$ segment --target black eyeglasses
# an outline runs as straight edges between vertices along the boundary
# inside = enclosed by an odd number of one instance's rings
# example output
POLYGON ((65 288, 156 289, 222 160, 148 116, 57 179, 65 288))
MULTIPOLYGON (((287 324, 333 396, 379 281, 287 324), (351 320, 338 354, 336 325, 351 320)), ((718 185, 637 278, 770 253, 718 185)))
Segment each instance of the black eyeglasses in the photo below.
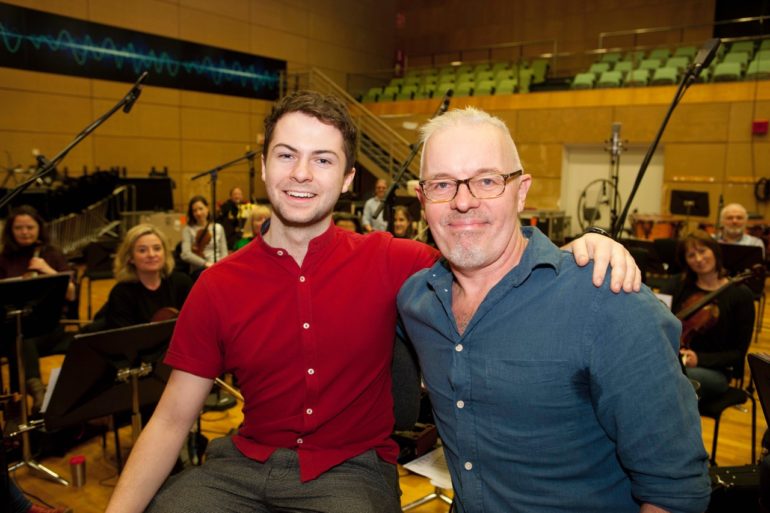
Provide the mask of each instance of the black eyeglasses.
POLYGON ((524 170, 520 170, 506 174, 485 174, 461 180, 449 178, 445 178, 421 180, 419 183, 422 192, 427 200, 434 203, 449 202, 455 198, 461 184, 465 184, 472 196, 478 199, 490 199, 498 197, 504 193, 507 182, 521 175, 524 170))

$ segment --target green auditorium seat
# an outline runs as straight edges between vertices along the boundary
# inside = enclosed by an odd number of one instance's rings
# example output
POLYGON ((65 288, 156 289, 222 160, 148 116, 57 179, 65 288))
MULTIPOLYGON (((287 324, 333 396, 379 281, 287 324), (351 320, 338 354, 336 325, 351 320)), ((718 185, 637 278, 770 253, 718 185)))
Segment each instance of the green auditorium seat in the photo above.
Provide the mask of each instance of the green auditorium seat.
POLYGON ((475 81, 464 81, 462 82, 458 82, 454 90, 454 96, 459 97, 469 96, 473 95, 475 85, 475 81))
POLYGON ((623 80, 623 72, 615 70, 610 70, 602 73, 596 83, 596 88, 606 88, 621 87, 623 80))
POLYGON ((418 77, 422 75, 424 70, 418 68, 416 69, 409 69, 405 72, 404 76, 405 78, 410 77, 418 77))
POLYGON ((450 89, 455 90, 455 82, 443 82, 439 83, 434 92, 434 96, 442 97, 450 89))
POLYGON ((687 69, 690 63, 689 57, 683 56, 676 56, 668 59, 665 64, 665 67, 670 68, 676 68, 678 71, 680 73, 687 69))
POLYGON ((766 39, 763 39, 760 44, 759 46, 759 50, 769 50, 770 48, 770 38, 766 39))
POLYGON ((665 85, 676 84, 678 81, 678 72, 677 68, 673 67, 662 67, 655 70, 654 71, 652 79, 650 83, 654 85, 665 85))
POLYGON ((650 69, 637 69, 633 70, 626 76, 624 84, 627 86, 645 86, 649 84, 650 69))
POLYGON ((668 48, 657 48, 652 50, 648 56, 648 59, 657 59, 662 62, 668 59, 671 55, 671 50, 668 48))
POLYGON ((475 80, 475 76, 473 72, 461 72, 463 73, 458 73, 456 80, 457 84, 464 82, 473 81, 475 80))
POLYGON ((631 71, 634 67, 634 63, 631 61, 624 61, 626 60, 616 63, 613 69, 614 71, 618 71, 623 73, 626 74, 631 71))
POLYGON ((770 61, 770 48, 766 49, 763 49, 758 51, 755 55, 753 60, 758 60, 762 61, 763 60, 770 61))
POLYGON ((654 70, 660 67, 661 63, 660 59, 643 59, 639 65, 638 69, 654 70))
POLYGON ((392 78, 389 83, 388 85, 391 86, 401 87, 404 83, 404 78, 392 78))
POLYGON ((673 57, 687 57, 690 61, 694 58, 697 53, 697 48, 694 46, 685 46, 679 47, 674 51, 673 57))
POLYGON ((414 96, 414 99, 427 99, 432 98, 436 89, 436 83, 427 83, 422 85, 414 96))
POLYGON ((511 69, 500 69, 495 72, 494 81, 498 82, 502 80, 515 78, 515 71, 511 69))
POLYGON ((544 83, 550 64, 549 59, 534 59, 529 67, 532 71, 532 75, 531 82, 537 84, 544 83))
POLYGON ((404 85, 396 96, 396 100, 402 101, 403 100, 410 100, 414 98, 418 90, 418 86, 415 84, 411 84, 409 85, 404 85))
POLYGON ((380 96, 378 101, 393 101, 401 89, 397 86, 389 86, 384 87, 382 94, 380 96))
POLYGON ((634 63, 638 63, 642 61, 645 56, 645 52, 641 50, 637 50, 633 51, 630 51, 626 53, 623 59, 625 61, 630 61, 634 63))
POLYGON ((370 103, 377 102, 380 94, 382 93, 382 87, 371 87, 363 97, 362 103, 370 103))
POLYGON ((490 80, 494 80, 494 72, 490 70, 485 70, 481 71, 478 71, 475 76, 475 81, 478 83, 484 81, 490 80))
POLYGON ((516 89, 517 83, 516 79, 503 79, 497 83, 495 90, 495 95, 510 94, 514 94, 516 89))
POLYGON ((534 81, 534 76, 535 72, 532 68, 519 69, 516 77, 518 89, 518 93, 530 93, 530 86, 534 81))
POLYGON ((458 76, 465 73, 472 73, 473 69, 473 65, 468 64, 464 64, 459 66, 456 68, 456 75, 458 76))
POLYGON ((571 89, 592 89, 594 85, 595 77, 594 73, 590 72, 586 72, 582 73, 579 73, 575 76, 571 85, 571 89))
POLYGON ((739 63, 741 67, 741 70, 745 70, 748 65, 749 59, 749 54, 745 52, 737 52, 731 51, 725 55, 722 61, 724 63, 733 63, 731 62, 739 63))
POLYGON ((743 52, 749 54, 749 57, 752 57, 754 53, 754 41, 735 41, 730 47, 729 53, 743 52))
POLYGON ((739 62, 723 62, 716 65, 713 75, 713 81, 716 82, 741 80, 742 74, 742 70, 739 62))
POLYGON ((423 75, 421 84, 423 85, 430 84, 434 84, 434 85, 438 83, 438 75, 434 74, 428 74, 424 76, 423 75))
POLYGON ((622 59, 622 54, 619 52, 609 52, 602 54, 600 62, 610 63, 612 64, 616 63, 622 59))
POLYGON ((592 73, 597 76, 601 75, 604 72, 610 70, 611 66, 609 62, 598 62, 600 63, 595 63, 590 66, 588 72, 592 73))
POLYGON ((450 71, 443 71, 439 74, 438 79, 438 83, 447 82, 454 82, 456 79, 456 74, 453 69, 450 71))
POLYGON ((755 58, 749 65, 746 74, 746 79, 749 80, 762 79, 766 79, 770 78, 770 59, 763 59, 755 58))
POLYGON ((490 70, 491 71, 496 74, 498 71, 503 70, 507 70, 511 68, 511 66, 509 62, 505 61, 500 61, 492 64, 492 66, 490 70))
POLYGON ((483 80, 481 81, 477 81, 476 86, 474 90, 474 96, 484 96, 493 95, 495 92, 495 80, 483 80))
POLYGON ((420 83, 422 83, 422 77, 418 75, 409 75, 411 76, 406 76, 404 79, 404 84, 402 85, 407 86, 412 85, 419 86, 420 83))
POLYGON ((478 74, 479 72, 488 71, 491 69, 491 64, 487 62, 483 62, 485 63, 479 63, 474 66, 472 71, 474 74, 478 74))

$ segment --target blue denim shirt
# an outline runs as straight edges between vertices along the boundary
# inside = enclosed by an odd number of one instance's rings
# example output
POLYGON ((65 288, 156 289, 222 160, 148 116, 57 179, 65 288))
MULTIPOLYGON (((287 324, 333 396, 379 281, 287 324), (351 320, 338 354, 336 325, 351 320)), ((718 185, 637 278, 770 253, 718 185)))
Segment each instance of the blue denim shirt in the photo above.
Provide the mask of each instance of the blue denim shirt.
POLYGON ((600 289, 592 286, 592 266, 577 267, 571 254, 561 251, 535 228, 521 229, 529 241, 520 263, 489 292, 461 336, 451 311, 453 276, 444 261, 416 274, 404 284, 397 299, 403 327, 416 348, 447 457, 459 512, 633 512, 646 501, 674 512, 703 512, 709 502, 710 486, 694 390, 681 371, 678 361, 680 322, 644 287, 640 294, 612 294, 608 278, 600 289))

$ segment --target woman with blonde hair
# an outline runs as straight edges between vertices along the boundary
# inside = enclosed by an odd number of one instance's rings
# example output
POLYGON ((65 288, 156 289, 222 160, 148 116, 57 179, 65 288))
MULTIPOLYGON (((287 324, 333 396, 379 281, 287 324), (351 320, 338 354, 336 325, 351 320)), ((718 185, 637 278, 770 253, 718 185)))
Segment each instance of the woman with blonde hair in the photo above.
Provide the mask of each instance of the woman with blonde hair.
POLYGON ((257 234, 261 234, 263 224, 268 221, 271 215, 271 210, 269 205, 254 204, 249 214, 249 218, 244 228, 243 237, 235 243, 234 250, 238 250, 247 244, 257 236, 257 234))
POLYGON ((152 224, 139 224, 128 231, 116 254, 114 264, 114 272, 117 283, 110 292, 109 299, 103 311, 106 328, 114 328, 150 322, 157 313, 164 309, 174 309, 178 311, 182 306, 192 286, 192 279, 185 274, 173 271, 174 261, 165 235, 152 224))

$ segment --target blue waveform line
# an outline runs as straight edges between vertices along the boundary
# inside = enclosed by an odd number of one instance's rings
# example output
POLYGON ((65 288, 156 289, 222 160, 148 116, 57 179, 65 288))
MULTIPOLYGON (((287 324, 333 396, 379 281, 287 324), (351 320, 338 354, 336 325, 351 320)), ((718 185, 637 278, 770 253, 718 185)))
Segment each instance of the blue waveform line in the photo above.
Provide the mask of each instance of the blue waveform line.
POLYGON ((21 51, 23 43, 29 43, 39 52, 44 46, 53 52, 68 52, 79 66, 85 66, 89 59, 99 62, 112 59, 117 69, 122 69, 127 61, 137 74, 145 70, 150 69, 159 74, 166 74, 172 77, 177 77, 181 68, 188 75, 208 76, 216 85, 220 85, 223 81, 239 83, 243 88, 249 85, 256 91, 267 85, 278 82, 278 77, 272 74, 258 72, 253 65, 243 66, 237 61, 230 65, 222 59, 217 62, 206 56, 200 61, 181 61, 174 58, 165 51, 158 53, 151 49, 144 54, 131 43, 119 48, 111 38, 105 38, 98 44, 87 34, 80 42, 66 30, 61 30, 55 38, 44 34, 20 34, 9 29, 0 22, 0 39, 7 50, 12 54, 21 51))

